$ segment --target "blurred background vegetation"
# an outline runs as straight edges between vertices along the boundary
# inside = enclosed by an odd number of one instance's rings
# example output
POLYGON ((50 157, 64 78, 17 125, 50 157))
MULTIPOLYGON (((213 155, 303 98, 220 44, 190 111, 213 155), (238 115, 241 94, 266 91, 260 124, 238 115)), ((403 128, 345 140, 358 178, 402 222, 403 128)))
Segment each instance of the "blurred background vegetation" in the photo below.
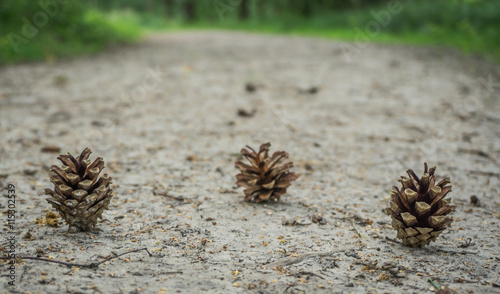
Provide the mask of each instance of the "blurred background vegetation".
POLYGON ((303 0, 106 0, 89 0, 85 1, 67 0, 1 0, 0 5, 0 64, 34 60, 49 60, 96 52, 110 45, 135 42, 144 34, 154 30, 217 29, 244 30, 268 33, 296 34, 352 41, 358 40, 421 45, 436 45, 457 48, 469 53, 479 53, 495 61, 500 61, 500 0, 303 0))

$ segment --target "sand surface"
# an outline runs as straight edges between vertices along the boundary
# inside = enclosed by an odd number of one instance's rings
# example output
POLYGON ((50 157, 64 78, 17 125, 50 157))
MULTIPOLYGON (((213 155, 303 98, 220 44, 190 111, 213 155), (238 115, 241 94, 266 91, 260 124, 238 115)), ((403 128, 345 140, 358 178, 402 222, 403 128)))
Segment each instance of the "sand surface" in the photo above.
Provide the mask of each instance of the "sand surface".
POLYGON ((0 267, 1 293, 234 293, 430 293, 436 290, 428 280, 462 293, 500 293, 500 76, 498 68, 480 59, 441 49, 370 44, 353 53, 351 45, 317 39, 222 32, 192 32, 152 35, 138 45, 71 60, 0 67, 0 173, 2 232, 2 251, 8 250, 7 237, 15 236, 18 256, 33 256, 67 262, 88 264, 135 249, 148 248, 152 258, 143 250, 101 263, 96 269, 80 268, 27 259, 15 267, 15 287, 9 286, 8 265, 0 267), (49 166, 59 164, 56 153, 40 151, 49 145, 76 155, 87 146, 92 148, 91 160, 102 155, 116 195, 95 232, 68 234, 66 223, 56 228, 38 222, 51 209, 42 190, 49 187, 49 166), (424 162, 437 166, 437 178, 452 177, 451 202, 458 206, 453 225, 428 247, 414 250, 392 240, 397 236, 383 210, 388 205, 390 188, 409 167, 421 176, 424 162), (271 151, 287 150, 299 176, 279 203, 259 204, 243 202, 243 191, 235 186, 235 162, 244 145, 256 146, 271 141, 271 151), (8 184, 16 186, 16 234, 9 233, 7 220, 8 184), (311 218, 321 212, 324 223, 313 223, 311 218), (256 85, 255 93, 244 90, 247 82, 256 85), (476 195, 480 203, 471 204, 470 196, 476 195), (317 93, 309 93, 312 86, 318 89, 317 93))

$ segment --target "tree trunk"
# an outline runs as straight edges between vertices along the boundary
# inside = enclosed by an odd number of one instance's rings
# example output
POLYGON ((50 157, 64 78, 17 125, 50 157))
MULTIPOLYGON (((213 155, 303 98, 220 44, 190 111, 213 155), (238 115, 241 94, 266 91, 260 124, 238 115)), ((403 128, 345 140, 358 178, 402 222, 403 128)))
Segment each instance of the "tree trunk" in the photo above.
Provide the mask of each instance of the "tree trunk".
POLYGON ((249 16, 249 1, 247 0, 242 0, 240 4, 239 15, 239 19, 242 20, 248 20, 249 16))
POLYGON ((312 12, 311 1, 305 1, 303 4, 302 9, 302 13, 303 17, 308 18, 310 18, 312 14, 312 12))
POLYGON ((174 11, 173 0, 164 0, 165 11, 167 18, 172 19, 174 16, 174 11))
POLYGON ((184 5, 184 9, 186 20, 189 22, 193 22, 196 18, 196 14, 194 1, 190 1, 192 0, 188 1, 185 1, 184 5))

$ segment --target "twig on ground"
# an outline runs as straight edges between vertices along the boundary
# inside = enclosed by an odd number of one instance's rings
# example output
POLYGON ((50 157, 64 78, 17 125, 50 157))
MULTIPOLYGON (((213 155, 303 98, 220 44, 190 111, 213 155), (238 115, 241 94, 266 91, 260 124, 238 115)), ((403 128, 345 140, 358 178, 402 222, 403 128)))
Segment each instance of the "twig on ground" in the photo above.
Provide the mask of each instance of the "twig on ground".
MULTIPOLYGON (((477 252, 465 251, 459 251, 449 250, 438 248, 427 248, 427 252, 433 253, 434 252, 440 252, 456 254, 478 254, 477 252)), ((401 244, 402 243, 398 240, 393 239, 386 236, 385 239, 392 242, 399 243, 401 244)))
POLYGON ((498 173, 491 172, 487 172, 475 170, 469 170, 470 173, 475 174, 481 175, 489 177, 496 176, 494 177, 499 177, 500 179, 500 174, 498 173))
POLYGON ((369 139, 370 140, 379 140, 386 141, 386 142, 391 140, 404 142, 415 143, 416 140, 412 138, 406 138, 390 136, 379 136, 369 135, 365 137, 369 139))
POLYGON ((321 257, 328 256, 332 255, 336 253, 346 251, 343 249, 339 250, 330 252, 312 253, 308 253, 297 256, 289 259, 281 260, 268 264, 266 264, 262 265, 268 268, 273 268, 279 266, 289 266, 293 264, 299 263, 307 259, 315 257, 321 257))
POLYGON ((476 149, 472 149, 458 148, 457 152, 460 153, 465 153, 480 156, 480 157, 484 157, 489 159, 495 163, 497 163, 496 159, 491 156, 491 155, 484 151, 476 149))
POLYGON ((158 192, 160 191, 153 190, 153 195, 158 196, 162 196, 171 199, 181 202, 189 202, 192 201, 181 196, 176 196, 170 195, 169 196, 168 191, 162 192, 158 192))
POLYGON ((236 194, 239 193, 233 190, 225 189, 220 189, 219 192, 221 194, 236 194))
POLYGON ((24 267, 23 271, 20 277, 19 282, 21 283, 24 277, 24 276, 26 273, 28 269, 28 267, 24 267))
POLYGON ((449 250, 438 248, 428 248, 432 250, 427 250, 430 252, 434 251, 447 253, 456 254, 478 254, 478 252, 464 251, 459 251, 449 250))
POLYGON ((389 237, 386 236, 385 239, 392 242, 396 243, 400 243, 401 245, 401 241, 397 240, 398 239, 393 239, 389 237))
POLYGON ((313 224, 311 223, 313 222, 306 223, 302 223, 298 221, 295 219, 286 219, 284 216, 282 219, 282 225, 289 226, 305 226, 313 224))
POLYGON ((364 236, 360 233, 355 224, 353 219, 351 219, 351 223, 359 238, 363 238, 364 236))
POLYGON ((284 291, 285 293, 291 288, 297 286, 297 284, 296 283, 292 283, 290 284, 286 287, 284 291))
POLYGON ((325 278, 319 275, 312 272, 305 271, 301 271, 292 275, 297 276, 305 275, 310 276, 315 276, 319 278, 324 280, 325 278))
MULTIPOLYGON (((112 259, 120 257, 124 255, 140 251, 145 251, 149 254, 150 258, 152 255, 147 248, 141 248, 133 250, 114 256, 105 259, 99 262, 95 262, 87 264, 81 264, 75 263, 65 262, 49 259, 37 257, 25 256, 18 257, 15 259, 26 260, 34 260, 60 264, 65 265, 69 267, 93 268, 96 268, 103 263, 108 261, 112 259)), ((12 258, 4 256, 0 258, 0 260, 7 260, 12 259, 12 258)))

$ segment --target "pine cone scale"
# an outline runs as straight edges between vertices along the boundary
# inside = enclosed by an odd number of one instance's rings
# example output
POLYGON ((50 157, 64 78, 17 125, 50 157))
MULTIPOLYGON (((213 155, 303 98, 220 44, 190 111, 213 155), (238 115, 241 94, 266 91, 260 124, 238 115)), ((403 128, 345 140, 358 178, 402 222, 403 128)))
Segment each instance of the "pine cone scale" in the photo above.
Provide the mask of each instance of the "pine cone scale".
POLYGON ((74 190, 71 194, 72 198, 78 201, 80 201, 88 195, 88 193, 87 191, 82 189, 77 189, 79 190, 74 190))
POLYGON ((251 184, 246 181, 242 180, 238 181, 236 183, 237 186, 245 188, 251 188, 252 186, 251 184))
POLYGON ((450 193, 451 188, 449 189, 441 189, 441 191, 432 201, 431 206, 434 206, 444 198, 449 191, 450 193))
POLYGON ((67 177, 66 172, 61 169, 58 167, 54 165, 52 167, 51 165, 51 170, 55 173, 54 176, 61 182, 68 181, 67 177))
POLYGON ((67 166, 68 166, 71 171, 75 171, 77 170, 74 161, 70 159, 68 155, 60 155, 58 158, 61 162, 67 166))
POLYGON ((258 174, 260 173, 260 169, 257 167, 248 165, 244 163, 240 162, 236 162, 235 165, 242 171, 250 171, 256 173, 254 174, 258 174))
POLYGON ((434 211, 433 215, 438 215, 436 216, 442 215, 446 215, 452 211, 454 209, 450 206, 446 206, 439 208, 435 213, 434 211))

